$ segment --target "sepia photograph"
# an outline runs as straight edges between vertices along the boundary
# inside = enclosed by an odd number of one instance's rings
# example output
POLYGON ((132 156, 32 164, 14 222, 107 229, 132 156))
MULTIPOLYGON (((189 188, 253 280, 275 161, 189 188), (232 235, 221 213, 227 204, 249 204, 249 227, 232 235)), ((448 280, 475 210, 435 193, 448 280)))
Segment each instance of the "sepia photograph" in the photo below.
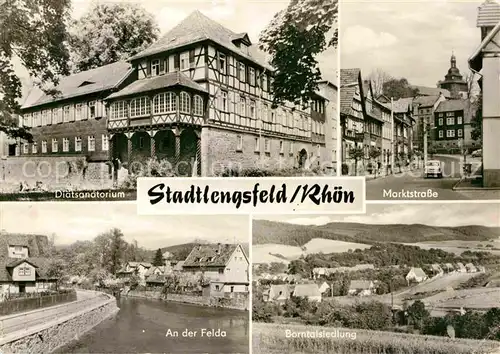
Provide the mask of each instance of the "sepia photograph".
POLYGON ((250 221, 248 216, 137 216, 134 203, 64 203, 8 203, 0 212, 0 353, 249 353, 249 255, 250 221))
POLYGON ((341 63, 340 86, 340 122, 342 175, 367 177, 367 200, 500 200, 500 148, 498 134, 500 124, 498 106, 500 87, 496 58, 500 50, 496 44, 500 19, 500 4, 493 0, 450 1, 373 2, 346 0, 341 3, 341 20, 340 59, 341 63))
POLYGON ((367 215, 307 216, 255 216, 253 220, 252 241, 252 353, 353 353, 409 353, 413 354, 498 353, 500 349, 500 248, 499 205, 491 203, 477 204, 436 204, 440 213, 428 213, 428 204, 393 205, 389 204, 367 205, 367 215))
POLYGON ((0 199, 7 200, 127 200, 134 199, 138 177, 245 176, 293 176, 337 175, 337 10, 337 0, 318 2, 314 0, 267 2, 251 2, 239 0, 207 1, 108 1, 74 0, 34 2, 24 0, 3 2, 6 10, 0 20, 3 42, 0 61, 1 68, 0 167, 0 199))

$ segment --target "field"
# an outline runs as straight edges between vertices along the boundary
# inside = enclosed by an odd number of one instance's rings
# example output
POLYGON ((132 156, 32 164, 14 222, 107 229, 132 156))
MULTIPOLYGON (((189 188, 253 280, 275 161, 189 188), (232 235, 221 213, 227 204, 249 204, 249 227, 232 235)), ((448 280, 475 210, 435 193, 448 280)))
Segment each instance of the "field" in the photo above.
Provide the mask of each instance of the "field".
POLYGON ((500 288, 475 288, 469 289, 443 292, 423 299, 423 302, 428 306, 436 308, 462 308, 460 307, 475 309, 485 309, 500 307, 500 288))
POLYGON ((301 247, 278 244, 259 244, 253 245, 252 252, 252 257, 253 263, 265 263, 278 262, 288 264, 287 260, 289 261, 297 259, 302 255, 317 253, 339 253, 346 252, 350 249, 364 249, 372 246, 365 244, 348 242, 325 239, 318 238, 314 238, 301 247), (280 254, 287 259, 286 260, 281 259, 270 254, 280 254))
POLYGON ((427 293, 438 291, 444 291, 450 288, 454 288, 465 282, 470 279, 476 277, 482 273, 451 273, 436 277, 423 282, 409 289, 408 294, 427 293))
POLYGON ((428 336, 364 330, 298 325, 284 325, 257 323, 253 323, 253 354, 267 354, 290 353, 294 354, 313 353, 358 354, 480 354, 492 353, 500 348, 500 342, 462 339, 454 339, 443 337, 428 336), (287 338, 285 334, 287 329, 295 333, 309 331, 309 332, 322 331, 338 333, 351 333, 356 335, 346 338, 305 338, 301 337, 295 338, 287 338))
POLYGON ((461 240, 439 241, 429 242, 407 243, 403 243, 406 245, 413 246, 417 246, 423 249, 427 250, 433 248, 442 250, 446 252, 453 253, 459 255, 465 251, 481 252, 489 252, 493 254, 500 255, 500 239, 489 241, 467 241, 461 240))

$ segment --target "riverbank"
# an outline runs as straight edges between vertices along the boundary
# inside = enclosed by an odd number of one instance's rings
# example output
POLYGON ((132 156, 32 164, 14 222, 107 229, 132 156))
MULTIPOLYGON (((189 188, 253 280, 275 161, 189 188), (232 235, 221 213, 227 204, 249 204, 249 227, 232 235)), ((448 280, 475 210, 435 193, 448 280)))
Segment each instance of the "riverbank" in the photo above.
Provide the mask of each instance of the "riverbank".
POLYGON ((122 293, 120 296, 131 297, 160 300, 170 302, 168 301, 211 307, 220 308, 224 308, 243 311, 248 311, 248 296, 240 296, 232 298, 224 298, 208 297, 188 295, 178 294, 167 294, 166 298, 160 291, 129 291, 126 293, 122 293))
POLYGON ((22 327, 3 336, 0 340, 0 353, 52 353, 92 329, 106 319, 115 315, 119 310, 116 304, 116 299, 110 295, 96 294, 96 297, 71 303, 12 316, 8 316, 1 318, 2 325, 14 326, 18 318, 22 323, 22 327))

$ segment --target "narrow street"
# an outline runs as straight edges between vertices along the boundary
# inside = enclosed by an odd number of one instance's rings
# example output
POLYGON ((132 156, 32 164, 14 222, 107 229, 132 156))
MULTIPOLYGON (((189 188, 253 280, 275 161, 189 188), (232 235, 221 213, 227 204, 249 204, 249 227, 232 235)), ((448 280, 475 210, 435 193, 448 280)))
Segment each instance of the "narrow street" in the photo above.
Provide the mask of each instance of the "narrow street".
POLYGON ((424 178, 423 172, 422 168, 404 173, 400 173, 375 179, 367 180, 366 196, 367 200, 491 200, 500 199, 500 190, 453 190, 454 185, 460 180, 462 165, 463 160, 461 156, 451 156, 437 155, 432 158, 439 160, 443 163, 443 178, 424 178), (411 196, 411 192, 426 193, 425 197, 419 196, 417 197, 411 196))

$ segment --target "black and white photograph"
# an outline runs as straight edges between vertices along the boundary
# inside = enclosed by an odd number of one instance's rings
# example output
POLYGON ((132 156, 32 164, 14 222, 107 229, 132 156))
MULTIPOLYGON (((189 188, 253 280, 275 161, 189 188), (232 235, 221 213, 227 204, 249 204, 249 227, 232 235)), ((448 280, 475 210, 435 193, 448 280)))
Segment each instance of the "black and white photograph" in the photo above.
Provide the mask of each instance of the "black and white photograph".
POLYGON ((4 200, 135 199, 137 177, 247 176, 337 175, 337 80, 337 1, 289 0, 267 2, 237 0, 207 1, 129 1, 53 0, 41 2, 23 1, 4 1, 0 24, 3 41, 1 48, 0 198, 4 200))
POLYGON ((500 349, 500 333, 498 325, 500 318, 500 229, 499 221, 500 205, 491 203, 461 204, 432 204, 439 212, 429 214, 429 204, 368 204, 366 215, 320 216, 254 216, 252 235, 252 354, 296 353, 371 353, 446 354, 457 353, 498 353, 500 349))
POLYGON ((341 3, 340 59, 341 63, 340 88, 340 122, 342 175, 367 177, 367 200, 500 200, 500 148, 498 136, 500 122, 497 102, 500 94, 500 82, 495 58, 500 50, 495 43, 500 23, 500 3, 490 0, 452 1, 442 0, 430 1, 420 0, 400 2, 373 2, 346 0, 341 3))
POLYGON ((92 203, 16 202, 0 209, 0 341, 0 353, 245 353, 249 353, 249 253, 250 221, 248 216, 137 216, 134 203, 92 203))

